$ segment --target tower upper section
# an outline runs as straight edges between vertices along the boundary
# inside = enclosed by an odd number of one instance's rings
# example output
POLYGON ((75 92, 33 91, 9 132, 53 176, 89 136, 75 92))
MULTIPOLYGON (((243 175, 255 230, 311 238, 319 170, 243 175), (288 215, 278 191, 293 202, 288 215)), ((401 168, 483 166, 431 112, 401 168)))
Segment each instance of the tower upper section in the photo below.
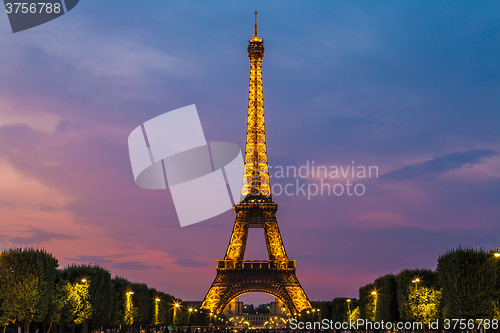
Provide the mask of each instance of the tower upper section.
POLYGON ((255 12, 255 25, 254 36, 249 40, 248 51, 248 56, 250 59, 250 71, 247 128, 245 159, 245 170, 242 191, 243 197, 254 196, 259 196, 271 198, 271 192, 269 178, 266 143, 263 95, 262 68, 262 59, 264 56, 264 51, 263 40, 258 36, 257 23, 257 12, 255 12))
POLYGON ((252 57, 258 57, 262 58, 264 55, 264 50, 263 41, 258 35, 257 14, 257 12, 255 12, 255 17, 254 34, 253 38, 249 40, 248 52, 248 56, 252 59, 252 57))

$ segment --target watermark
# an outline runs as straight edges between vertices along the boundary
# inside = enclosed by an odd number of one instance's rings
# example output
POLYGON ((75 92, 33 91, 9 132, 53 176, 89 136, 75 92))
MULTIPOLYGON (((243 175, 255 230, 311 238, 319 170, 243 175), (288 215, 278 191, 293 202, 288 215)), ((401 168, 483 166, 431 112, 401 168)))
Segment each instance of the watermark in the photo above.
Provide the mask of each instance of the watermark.
POLYGON ((200 222, 223 213, 241 201, 241 190, 243 174, 243 159, 241 150, 235 143, 221 142, 213 142, 207 143, 195 105, 191 105, 168 112, 154 118, 135 128, 128 137, 128 143, 130 159, 135 182, 138 186, 147 189, 170 189, 181 227, 200 222))
POLYGON ((394 330, 392 329, 401 330, 410 330, 414 331, 423 329, 424 325, 422 322, 398 322, 394 323, 387 321, 374 321, 374 322, 364 319, 350 320, 347 322, 337 322, 328 319, 324 319, 321 321, 308 321, 302 322, 294 318, 290 320, 290 328, 294 330, 336 330, 394 330))
POLYGON ((5 9, 8 16, 12 31, 14 33, 32 28, 48 22, 61 16, 73 9, 78 4, 79 0, 4 0, 5 9))
POLYGON ((363 196, 367 190, 363 180, 379 177, 378 166, 357 165, 353 160, 350 166, 318 165, 313 161, 307 161, 302 166, 273 166, 253 171, 250 179, 244 179, 244 163, 241 150, 236 144, 227 142, 207 142, 202 127, 195 105, 191 105, 165 113, 147 121, 133 130, 128 137, 129 156, 136 185, 146 189, 170 189, 178 218, 181 226, 187 226, 214 217, 231 209, 242 200, 242 184, 249 184, 252 189, 248 195, 260 195, 260 185, 262 178, 270 177, 272 195, 303 196, 309 200, 316 196, 363 196))
MULTIPOLYGON (((371 179, 375 179, 379 177, 379 170, 378 166, 372 165, 359 165, 352 161, 351 165, 318 165, 313 161, 307 161, 299 166, 269 166, 269 177, 271 185, 271 192, 273 196, 301 196, 305 197, 309 200, 314 197, 319 196, 331 196, 338 197, 342 196, 355 197, 359 197, 365 195, 367 191, 364 181, 371 179)), ((259 194, 259 190, 257 186, 252 186, 254 193, 259 194)), ((263 173, 255 173, 255 177, 261 177, 263 173)))
POLYGON ((500 326, 498 319, 441 319, 431 320, 425 324, 420 321, 397 322, 383 321, 372 321, 364 319, 359 319, 340 322, 328 319, 324 319, 320 321, 299 321, 295 318, 290 320, 290 328, 294 330, 343 330, 347 330, 351 331, 356 330, 384 330, 413 331, 422 330, 424 327, 429 330, 437 330, 441 329, 450 330, 469 330, 490 329, 497 330, 500 326))

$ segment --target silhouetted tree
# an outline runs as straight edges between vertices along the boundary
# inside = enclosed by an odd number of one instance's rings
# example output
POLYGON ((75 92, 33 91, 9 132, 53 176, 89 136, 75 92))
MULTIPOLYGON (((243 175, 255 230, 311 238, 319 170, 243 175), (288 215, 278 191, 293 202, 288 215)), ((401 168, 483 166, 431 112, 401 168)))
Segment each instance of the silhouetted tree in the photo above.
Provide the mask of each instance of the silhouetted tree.
POLYGON ((40 322, 45 320, 48 314, 54 299, 55 285, 57 274, 58 261, 50 254, 43 250, 29 248, 27 249, 13 249, 2 253, 0 257, 0 306, 3 310, 2 318, 4 322, 19 323, 23 323, 25 332, 29 332, 29 327, 31 322, 40 322))

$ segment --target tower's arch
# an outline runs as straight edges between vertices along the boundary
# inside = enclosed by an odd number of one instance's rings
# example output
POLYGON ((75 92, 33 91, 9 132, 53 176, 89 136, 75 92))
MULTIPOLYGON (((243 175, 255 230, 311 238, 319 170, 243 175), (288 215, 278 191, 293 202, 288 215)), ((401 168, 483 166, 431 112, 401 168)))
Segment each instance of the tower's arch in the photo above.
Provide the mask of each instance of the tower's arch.
POLYGON ((288 297, 282 293, 262 287, 257 287, 253 288, 243 288, 233 293, 233 298, 230 294, 226 294, 224 298, 220 301, 219 306, 220 310, 216 310, 217 313, 222 312, 231 301, 245 294, 252 293, 264 293, 272 296, 281 301, 285 305, 287 309, 290 313, 294 313, 294 308, 293 301, 288 297))

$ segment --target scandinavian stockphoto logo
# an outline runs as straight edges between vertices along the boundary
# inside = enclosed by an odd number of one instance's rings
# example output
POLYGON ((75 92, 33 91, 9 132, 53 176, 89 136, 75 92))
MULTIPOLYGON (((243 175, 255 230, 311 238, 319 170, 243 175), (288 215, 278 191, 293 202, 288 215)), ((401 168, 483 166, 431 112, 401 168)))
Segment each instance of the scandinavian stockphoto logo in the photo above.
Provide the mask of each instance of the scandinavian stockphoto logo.
POLYGON ((199 222, 218 215, 230 209, 242 200, 241 191, 244 165, 241 150, 236 144, 227 142, 213 142, 207 143, 195 105, 191 105, 168 112, 154 118, 135 128, 128 137, 129 154, 133 173, 136 184, 140 187, 147 189, 170 189, 181 227, 199 222))
POLYGON ((13 33, 29 29, 48 22, 61 16, 68 12, 78 4, 79 0, 4 0, 6 10, 13 33))

